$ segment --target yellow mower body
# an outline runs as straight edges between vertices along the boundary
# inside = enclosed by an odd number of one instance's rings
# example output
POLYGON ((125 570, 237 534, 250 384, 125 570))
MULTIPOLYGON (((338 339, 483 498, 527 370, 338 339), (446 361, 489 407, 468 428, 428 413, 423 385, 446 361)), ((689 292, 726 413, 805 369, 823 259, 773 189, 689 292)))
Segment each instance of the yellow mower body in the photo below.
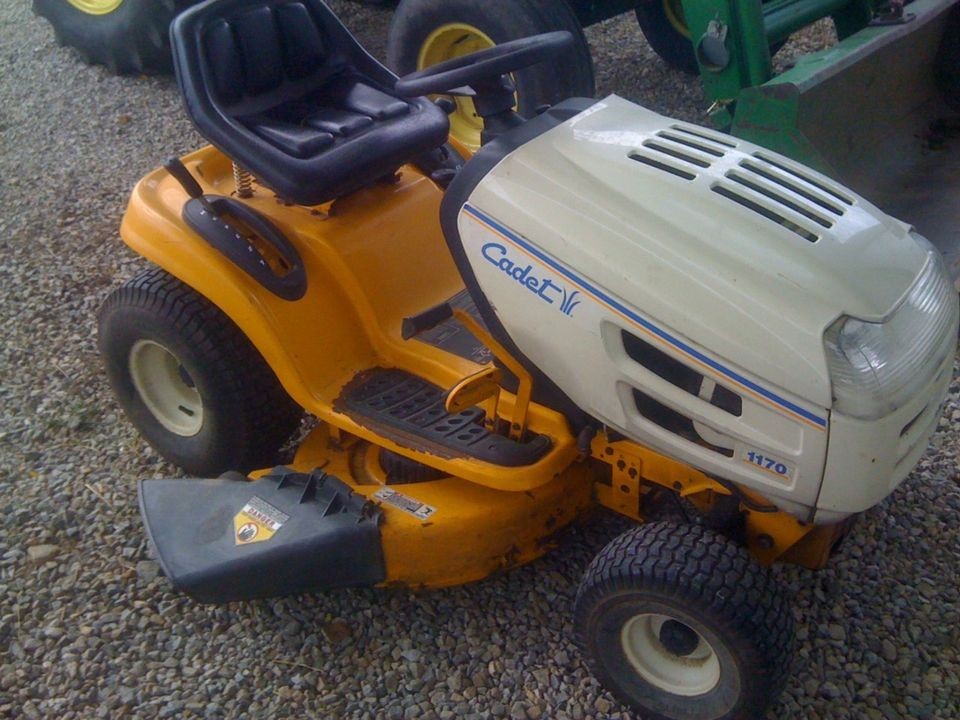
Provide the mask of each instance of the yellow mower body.
MULTIPOLYGON (((506 468, 472 458, 436 454, 413 439, 358 420, 337 403, 342 391, 364 368, 400 368, 448 389, 488 367, 417 340, 401 339, 402 319, 458 294, 464 289, 435 218, 443 192, 416 168, 408 165, 389 183, 378 184, 321 207, 286 205, 258 184, 247 203, 270 217, 299 250, 311 280, 306 295, 294 304, 275 296, 195 234, 180 217, 183 190, 165 169, 147 175, 135 189, 121 227, 122 239, 137 252, 207 297, 234 322, 264 356, 290 396, 321 422, 300 446, 290 467, 306 473, 319 466, 347 483, 353 491, 380 504, 385 518, 381 528, 387 585, 439 587, 472 581, 539 557, 551 547, 553 535, 592 506, 601 505, 636 520, 644 519, 644 498, 657 486, 694 502, 703 512, 732 491, 699 471, 630 441, 598 435, 589 447, 579 449, 564 417, 543 405, 530 403, 526 420, 530 432, 550 437, 553 449, 533 465, 506 468), (391 451, 441 471, 444 479, 397 486, 404 497, 430 510, 427 519, 374 497, 387 483, 377 457, 381 451, 391 451)), ((746 506, 746 536, 753 553, 766 564, 784 556, 810 567, 820 567, 846 526, 815 530, 785 512, 770 511, 763 499, 741 488, 746 506)), ((184 158, 185 165, 201 182, 205 193, 230 196, 235 190, 230 160, 208 146, 184 158)), ((485 411, 510 418, 516 396, 502 389, 483 403, 485 411)))

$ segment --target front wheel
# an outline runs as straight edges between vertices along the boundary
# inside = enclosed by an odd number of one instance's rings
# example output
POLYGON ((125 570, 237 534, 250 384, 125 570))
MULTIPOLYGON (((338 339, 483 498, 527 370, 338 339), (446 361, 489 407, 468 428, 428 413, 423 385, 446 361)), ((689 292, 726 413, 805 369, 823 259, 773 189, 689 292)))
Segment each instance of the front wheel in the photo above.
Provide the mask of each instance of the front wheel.
POLYGON ((303 412, 285 392, 268 364, 235 324, 206 298, 160 269, 147 270, 112 293, 103 304, 99 316, 99 346, 112 389, 124 411, 142 436, 166 459, 194 475, 211 477, 230 470, 247 471, 272 465, 278 451, 298 425, 303 412))
POLYGON ((702 527, 652 523, 626 532, 603 549, 589 566, 576 598, 575 621, 578 643, 592 672, 618 699, 640 711, 643 717, 659 720, 743 720, 759 718, 783 687, 792 654, 792 614, 768 569, 757 564, 747 551, 728 539, 702 527))

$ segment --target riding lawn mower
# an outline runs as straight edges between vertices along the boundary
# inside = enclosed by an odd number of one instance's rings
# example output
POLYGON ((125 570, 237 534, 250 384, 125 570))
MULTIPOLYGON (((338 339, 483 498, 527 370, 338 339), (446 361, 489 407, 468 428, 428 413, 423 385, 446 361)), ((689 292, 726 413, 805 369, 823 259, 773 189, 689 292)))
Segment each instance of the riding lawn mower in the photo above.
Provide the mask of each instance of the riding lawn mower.
POLYGON ((516 114, 513 72, 554 57, 572 42, 565 31, 516 40, 398 78, 369 56, 321 0, 209 0, 182 13, 171 28, 175 67, 189 115, 211 145, 165 164, 137 184, 121 227, 124 242, 154 265, 107 297, 99 316, 99 343, 115 396, 146 441, 196 479, 145 479, 139 485, 142 516, 161 565, 172 584, 202 602, 231 602, 356 586, 435 588, 476 581, 540 557, 561 539, 564 527, 599 505, 638 522, 601 551, 586 571, 575 605, 576 640, 591 671, 620 700, 652 718, 757 718, 788 677, 794 620, 769 565, 779 561, 822 568, 858 514, 893 492, 928 446, 951 378, 958 331, 958 298, 941 257, 920 235, 825 175, 740 139, 656 114, 619 98, 564 100, 526 121, 516 114), (474 155, 448 138, 451 97, 470 97, 484 121, 482 146, 474 155), (288 463, 277 456, 307 411, 314 418, 288 463))

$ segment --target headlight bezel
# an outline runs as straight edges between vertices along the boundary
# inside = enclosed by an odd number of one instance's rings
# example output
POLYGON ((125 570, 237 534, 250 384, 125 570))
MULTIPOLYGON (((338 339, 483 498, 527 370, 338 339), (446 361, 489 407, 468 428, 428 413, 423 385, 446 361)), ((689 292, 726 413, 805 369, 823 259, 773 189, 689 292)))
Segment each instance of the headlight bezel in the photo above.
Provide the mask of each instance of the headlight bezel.
POLYGON ((958 320, 957 296, 942 257, 924 240, 920 244, 929 250, 927 261, 901 302, 882 322, 869 322, 846 315, 840 317, 824 332, 823 341, 830 378, 834 410, 850 417, 871 420, 885 416, 898 409, 932 380, 947 354, 955 352, 958 320))

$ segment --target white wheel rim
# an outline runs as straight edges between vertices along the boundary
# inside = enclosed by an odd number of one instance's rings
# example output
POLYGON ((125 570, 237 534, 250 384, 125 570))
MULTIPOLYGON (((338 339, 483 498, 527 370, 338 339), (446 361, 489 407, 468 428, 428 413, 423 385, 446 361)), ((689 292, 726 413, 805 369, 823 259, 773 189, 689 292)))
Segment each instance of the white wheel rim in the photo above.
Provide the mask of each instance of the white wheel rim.
POLYGON ((143 403, 158 422, 167 430, 182 437, 189 437, 197 434, 203 425, 203 406, 201 397, 192 380, 176 356, 165 347, 151 340, 138 340, 131 349, 129 359, 130 376, 143 403))
POLYGON ((718 657, 712 647, 701 635, 681 621, 666 615, 649 613, 636 615, 625 623, 621 631, 621 643, 625 656, 633 667, 648 683, 668 693, 688 697, 705 694, 717 686, 720 679, 720 665, 718 657), (671 620, 681 623, 696 636, 697 646, 690 652, 682 655, 670 651, 661 640, 660 634, 664 624, 671 620))

